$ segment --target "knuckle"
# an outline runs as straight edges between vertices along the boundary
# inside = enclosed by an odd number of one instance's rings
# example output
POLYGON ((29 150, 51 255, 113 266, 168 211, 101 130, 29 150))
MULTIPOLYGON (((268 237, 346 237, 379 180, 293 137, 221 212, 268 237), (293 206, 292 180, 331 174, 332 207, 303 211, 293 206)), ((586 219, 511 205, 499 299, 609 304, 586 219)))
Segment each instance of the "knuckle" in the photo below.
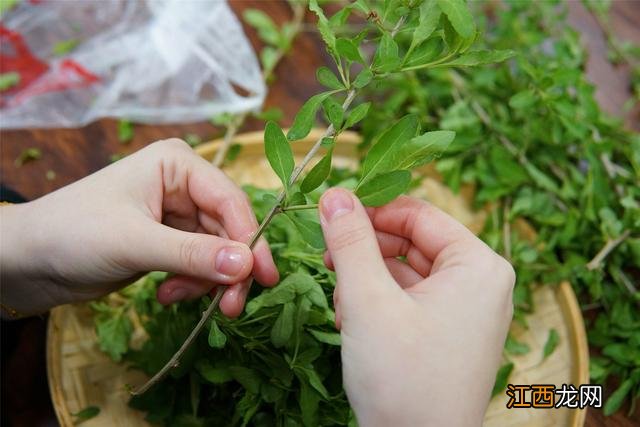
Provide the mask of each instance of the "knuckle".
POLYGON ((185 273, 189 274, 193 272, 197 272, 199 264, 198 260, 202 259, 205 249, 201 239, 190 236, 187 237, 181 242, 179 250, 179 258, 180 264, 185 269, 185 273))
POLYGON ((153 144, 164 150, 175 151, 183 151, 186 149, 191 150, 189 146, 186 142, 181 139, 177 138, 171 138, 167 139, 161 140, 153 144))
POLYGON ((370 228, 364 225, 353 227, 342 227, 332 230, 331 237, 328 243, 333 251, 338 251, 357 244, 366 239, 370 228))
MULTIPOLYGON (((492 267, 492 275, 496 278, 495 283, 500 293, 507 296, 509 305, 511 305, 511 298, 515 284, 516 278, 516 273, 511 263, 501 256, 495 255, 494 263, 491 263, 492 267)), ((513 310, 512 306, 510 310, 513 310)))
POLYGON ((516 273, 511 263, 502 257, 497 257, 499 258, 498 262, 499 268, 505 276, 505 281, 509 286, 509 288, 513 288, 516 280, 516 273))

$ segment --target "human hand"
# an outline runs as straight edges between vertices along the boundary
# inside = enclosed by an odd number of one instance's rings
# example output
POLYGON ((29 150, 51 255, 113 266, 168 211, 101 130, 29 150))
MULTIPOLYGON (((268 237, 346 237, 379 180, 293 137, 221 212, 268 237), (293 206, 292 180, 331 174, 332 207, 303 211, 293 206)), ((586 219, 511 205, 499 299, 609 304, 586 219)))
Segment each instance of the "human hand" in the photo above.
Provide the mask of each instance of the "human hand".
POLYGON ((342 365, 345 390, 360 424, 366 426, 455 426, 480 425, 489 400, 512 315, 512 293, 515 277, 512 267, 462 225, 433 206, 409 197, 400 197, 385 207, 365 209, 356 197, 344 189, 330 189, 320 199, 320 217, 328 249, 324 261, 337 272, 337 285, 334 295, 337 321, 342 337, 342 365), (405 263, 397 257, 406 257, 405 263))
POLYGON ((158 288, 158 300, 164 304, 201 297, 217 285, 232 285, 225 292, 220 304, 222 312, 230 317, 241 314, 250 284, 250 273, 263 285, 272 285, 278 282, 278 273, 265 240, 261 239, 252 253, 246 244, 257 229, 257 223, 246 195, 222 172, 195 154, 187 144, 175 138, 155 143, 79 181, 29 203, 2 208, 1 262, 4 304, 24 314, 36 313, 60 304, 97 298, 126 284, 141 273, 156 270, 178 273, 158 288))

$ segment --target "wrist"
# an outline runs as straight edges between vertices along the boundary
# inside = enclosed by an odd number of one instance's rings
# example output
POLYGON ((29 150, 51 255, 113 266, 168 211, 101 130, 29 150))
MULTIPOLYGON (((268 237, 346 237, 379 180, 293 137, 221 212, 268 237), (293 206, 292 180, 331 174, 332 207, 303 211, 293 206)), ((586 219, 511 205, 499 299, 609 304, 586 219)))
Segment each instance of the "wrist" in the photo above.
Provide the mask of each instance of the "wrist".
POLYGON ((43 251, 38 242, 41 237, 41 233, 33 229, 35 222, 33 218, 33 202, 28 203, 2 206, 0 210, 0 273, 1 292, 0 297, 4 314, 10 317, 18 317, 40 313, 58 304, 55 294, 46 281, 46 261, 42 256, 43 251))

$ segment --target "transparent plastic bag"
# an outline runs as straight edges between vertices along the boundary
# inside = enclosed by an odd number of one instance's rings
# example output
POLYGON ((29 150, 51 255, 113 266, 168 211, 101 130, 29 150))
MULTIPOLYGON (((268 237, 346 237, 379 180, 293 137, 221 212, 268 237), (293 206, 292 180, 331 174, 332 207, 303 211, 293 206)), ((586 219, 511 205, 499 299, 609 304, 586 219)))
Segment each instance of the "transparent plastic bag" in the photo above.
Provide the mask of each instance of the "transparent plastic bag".
POLYGON ((131 0, 53 1, 24 0, 3 17, 0 27, 0 71, 3 76, 19 76, 19 81, 0 92, 0 128, 50 127, 78 127, 102 117, 119 117, 138 122, 155 123, 171 123, 200 121, 224 112, 235 113, 258 109, 262 105, 266 91, 258 61, 239 21, 224 0, 131 0))

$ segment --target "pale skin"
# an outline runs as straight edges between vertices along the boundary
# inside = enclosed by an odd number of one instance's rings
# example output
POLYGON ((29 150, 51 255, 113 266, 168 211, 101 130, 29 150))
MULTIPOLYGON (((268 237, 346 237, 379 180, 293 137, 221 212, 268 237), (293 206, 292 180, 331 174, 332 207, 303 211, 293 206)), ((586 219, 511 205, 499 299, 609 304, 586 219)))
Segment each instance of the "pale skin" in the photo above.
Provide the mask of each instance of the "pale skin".
MULTIPOLYGON (((365 209, 356 197, 345 189, 330 189, 320 199, 320 217, 327 244, 325 263, 336 271, 338 284, 334 296, 338 326, 342 337, 342 365, 345 390, 361 426, 480 425, 487 405, 512 314, 511 296, 515 277, 512 267, 454 219, 425 202, 402 196, 385 207, 365 209)), ((275 285, 280 279, 266 241, 261 240, 252 251, 245 245, 258 227, 245 194, 221 172, 194 154, 186 144, 176 139, 156 143, 84 179, 27 204, 0 208, 2 303, 24 314, 38 313, 60 304, 97 298, 152 270, 170 271, 177 274, 159 287, 158 300, 164 304, 198 298, 218 286, 228 286, 220 306, 224 314, 233 318, 242 312, 251 277, 266 287, 275 285)))

